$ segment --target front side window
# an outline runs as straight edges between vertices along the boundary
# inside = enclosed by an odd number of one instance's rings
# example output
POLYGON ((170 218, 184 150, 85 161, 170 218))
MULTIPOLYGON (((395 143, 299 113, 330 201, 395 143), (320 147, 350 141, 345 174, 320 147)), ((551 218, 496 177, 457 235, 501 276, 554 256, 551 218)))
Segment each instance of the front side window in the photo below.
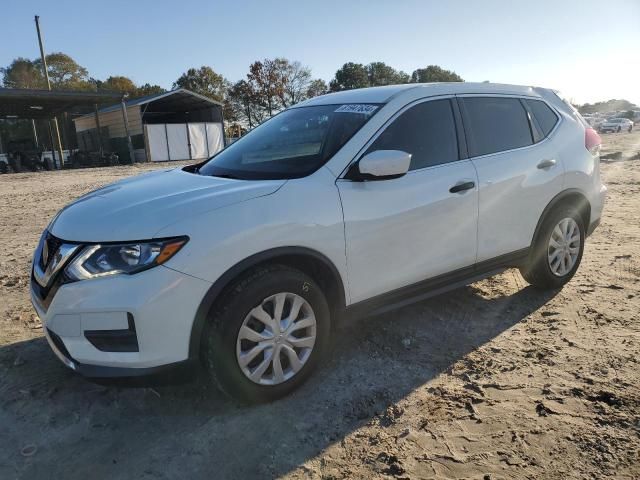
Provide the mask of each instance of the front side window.
POLYGON ((368 149, 367 153, 379 150, 399 150, 412 154, 410 170, 414 170, 459 160, 458 149, 454 117, 450 100, 445 99, 420 103, 410 108, 393 121, 379 136, 368 149))
POLYGON ((468 134, 470 156, 479 156, 522 147, 533 144, 532 134, 526 111, 518 98, 490 97, 468 97, 463 99, 464 108, 466 113, 465 120, 465 129, 468 134))
POLYGON ((286 110, 259 126, 203 164, 189 169, 203 175, 252 180, 300 178, 309 175, 327 162, 378 110, 380 106, 376 104, 345 104, 302 107, 286 110))

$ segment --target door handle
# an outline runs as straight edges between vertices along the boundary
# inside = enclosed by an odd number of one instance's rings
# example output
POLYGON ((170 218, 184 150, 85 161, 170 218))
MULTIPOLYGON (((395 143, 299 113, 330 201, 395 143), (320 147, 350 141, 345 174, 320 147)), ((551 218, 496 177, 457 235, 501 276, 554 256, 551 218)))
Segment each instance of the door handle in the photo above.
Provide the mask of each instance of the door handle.
POLYGON ((538 169, 543 169, 550 168, 556 165, 556 160, 554 159, 545 159, 547 160, 542 160, 537 166, 538 169))
POLYGON ((475 182, 471 181, 466 181, 468 182, 464 182, 458 183, 450 188, 449 191, 452 193, 459 193, 468 190, 473 189, 475 186, 475 182))

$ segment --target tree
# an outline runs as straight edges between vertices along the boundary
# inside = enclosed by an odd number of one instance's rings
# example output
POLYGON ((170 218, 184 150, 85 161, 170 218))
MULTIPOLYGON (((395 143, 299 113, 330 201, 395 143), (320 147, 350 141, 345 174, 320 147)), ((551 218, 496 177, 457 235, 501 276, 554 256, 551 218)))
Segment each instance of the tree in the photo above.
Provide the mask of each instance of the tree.
MULTIPOLYGON (((93 87, 89 81, 87 69, 78 64, 73 58, 68 55, 61 52, 56 52, 46 55, 47 68, 52 88, 56 89, 79 90, 88 90, 93 87)), ((33 62, 38 69, 42 70, 42 63, 39 58, 33 62)))
POLYGON ((464 81, 459 75, 452 71, 444 69, 436 65, 430 65, 425 68, 416 69, 412 74, 411 79, 411 83, 441 82, 462 82, 464 81))
POLYGON ((334 78, 330 83, 330 90, 334 91, 347 90, 357 88, 409 83, 410 79, 409 75, 405 72, 396 70, 383 62, 373 62, 366 65, 350 62, 344 64, 336 73, 334 78))
POLYGON ((45 84, 41 69, 32 61, 26 58, 18 57, 7 67, 0 69, 0 73, 2 73, 2 84, 7 88, 15 88, 32 89, 45 88, 45 84))
POLYGON ((372 62, 365 67, 367 72, 368 80, 368 86, 378 86, 409 83, 410 78, 408 74, 402 71, 398 71, 382 62, 372 62))
POLYGON ((579 112, 583 114, 588 113, 605 113, 624 110, 627 111, 637 109, 636 105, 624 99, 610 99, 612 100, 598 102, 591 104, 587 103, 578 107, 579 112))
POLYGON ((190 68, 177 79, 172 88, 184 88, 212 99, 220 102, 224 101, 230 82, 221 75, 217 73, 209 66, 203 66, 198 69, 190 68))
MULTIPOLYGON (((89 80, 87 70, 76 62, 70 56, 60 52, 56 52, 46 55, 47 67, 52 89, 83 90, 88 90, 94 87, 89 80)), ((42 59, 31 60, 24 58, 16 58, 8 67, 1 69, 3 76, 3 84, 10 88, 46 88, 46 83, 42 70, 42 59)))
POLYGON ((366 68, 364 65, 357 63, 349 62, 344 64, 341 68, 336 71, 334 79, 330 83, 330 90, 333 91, 349 90, 351 89, 369 87, 369 76, 366 68))
POLYGON ((232 114, 236 120, 242 121, 251 128, 277 113, 283 108, 287 108, 309 97, 325 93, 327 89, 326 84, 321 80, 312 80, 311 70, 297 61, 290 61, 284 58, 258 60, 251 64, 246 79, 236 82, 228 91, 228 97, 229 101, 225 111, 225 118, 229 118, 232 114))
POLYGON ((229 90, 229 104, 235 118, 243 121, 248 125, 250 129, 255 125, 260 123, 266 119, 265 111, 252 84, 246 80, 240 80, 233 85, 229 90))
POLYGON ((103 82, 97 81, 97 88, 101 90, 106 90, 124 93, 128 94, 130 96, 134 96, 137 92, 137 87, 132 80, 127 77, 121 76, 110 76, 103 82))
POLYGON ((322 95, 326 94, 328 91, 328 87, 325 81, 321 79, 315 79, 310 82, 306 92, 306 97, 311 98, 322 95))
POLYGON ((250 65, 247 81, 252 89, 257 106, 261 107, 266 110, 266 114, 270 117, 279 111, 279 104, 285 96, 285 90, 284 79, 282 71, 285 67, 281 59, 272 60, 266 59, 262 61, 257 61, 250 65))
POLYGON ((281 58, 274 59, 282 84, 280 100, 281 98, 282 107, 286 108, 299 102, 307 98, 307 92, 310 85, 312 76, 311 71, 308 67, 304 66, 298 61, 289 62, 287 59, 281 58))
POLYGON ((166 90, 158 85, 152 85, 147 83, 137 88, 135 95, 136 98, 151 95, 158 94, 166 92, 166 90))

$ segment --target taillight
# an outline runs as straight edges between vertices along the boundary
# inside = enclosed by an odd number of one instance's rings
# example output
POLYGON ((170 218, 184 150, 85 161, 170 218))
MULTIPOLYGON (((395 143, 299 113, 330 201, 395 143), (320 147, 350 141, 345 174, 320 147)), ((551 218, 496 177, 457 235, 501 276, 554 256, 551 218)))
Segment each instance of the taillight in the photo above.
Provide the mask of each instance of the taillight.
POLYGON ((598 155, 600 151, 601 143, 601 138, 599 134, 592 128, 585 128, 585 147, 590 153, 594 155, 598 155))

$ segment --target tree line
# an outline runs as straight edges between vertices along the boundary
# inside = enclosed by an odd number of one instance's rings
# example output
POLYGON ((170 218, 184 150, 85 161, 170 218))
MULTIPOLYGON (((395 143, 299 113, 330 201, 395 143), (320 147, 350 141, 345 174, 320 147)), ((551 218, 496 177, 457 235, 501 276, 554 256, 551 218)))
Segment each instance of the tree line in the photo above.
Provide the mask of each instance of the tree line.
MULTIPOLYGON (((231 124, 236 123, 245 127, 252 128, 281 110, 301 101, 330 92, 383 85, 432 82, 460 82, 464 81, 458 74, 435 65, 415 69, 411 74, 395 69, 383 62, 373 62, 366 64, 347 62, 338 69, 328 84, 323 80, 313 77, 311 69, 299 62, 279 57, 252 62, 244 78, 233 83, 209 66, 190 68, 176 79, 171 88, 185 88, 223 103, 225 119, 231 124)), ((147 83, 138 85, 126 76, 112 75, 103 80, 91 77, 87 69, 79 64, 70 56, 60 51, 45 56, 52 89, 87 91, 114 91, 124 93, 133 98, 165 92, 161 86, 147 83)), ((0 85, 9 88, 47 88, 40 60, 20 57, 13 60, 10 65, 0 69, 0 85)), ((590 113, 598 111, 629 110, 638 107, 625 100, 611 100, 578 106, 582 113, 590 113)))
MULTIPOLYGON (((330 92, 373 86, 423 82, 464 81, 456 72, 432 65, 414 70, 411 75, 380 62, 365 64, 349 62, 340 67, 328 84, 324 80, 314 77, 310 68, 298 62, 279 57, 271 59, 257 60, 251 64, 245 77, 235 82, 229 80, 209 66, 190 68, 176 79, 171 88, 185 88, 223 103, 225 118, 230 122, 236 122, 245 127, 252 128, 281 110, 306 99, 330 92)), ((87 91, 115 91, 125 93, 131 98, 164 92, 163 87, 153 84, 136 85, 130 78, 120 75, 114 75, 102 80, 91 77, 87 69, 79 64, 70 56, 61 52, 47 54, 46 61, 52 89, 87 91)), ((15 58, 10 65, 0 69, 2 85, 8 88, 46 88, 41 59, 15 58)))
MULTIPOLYGON (((80 65, 69 55, 59 52, 46 55, 47 68, 52 89, 61 90, 92 91, 101 90, 123 92, 134 98, 166 91, 161 86, 149 84, 137 85, 130 79, 124 76, 110 76, 105 80, 101 80, 90 77, 87 69, 80 65)), ((2 76, 2 86, 9 88, 21 88, 46 89, 46 81, 43 74, 41 58, 33 60, 22 57, 13 60, 9 66, 0 69, 2 76)))
POLYGON ((174 88, 186 88, 224 103, 225 118, 251 128, 283 109, 304 100, 330 92, 375 86, 396 84, 425 82, 464 81, 458 74, 434 65, 417 69, 410 75, 397 70, 383 62, 373 62, 367 65, 352 62, 346 63, 336 71, 334 78, 327 84, 324 80, 313 77, 311 69, 297 61, 293 61, 283 58, 257 60, 250 65, 245 78, 233 83, 207 66, 192 68, 179 77, 173 85, 174 88))

